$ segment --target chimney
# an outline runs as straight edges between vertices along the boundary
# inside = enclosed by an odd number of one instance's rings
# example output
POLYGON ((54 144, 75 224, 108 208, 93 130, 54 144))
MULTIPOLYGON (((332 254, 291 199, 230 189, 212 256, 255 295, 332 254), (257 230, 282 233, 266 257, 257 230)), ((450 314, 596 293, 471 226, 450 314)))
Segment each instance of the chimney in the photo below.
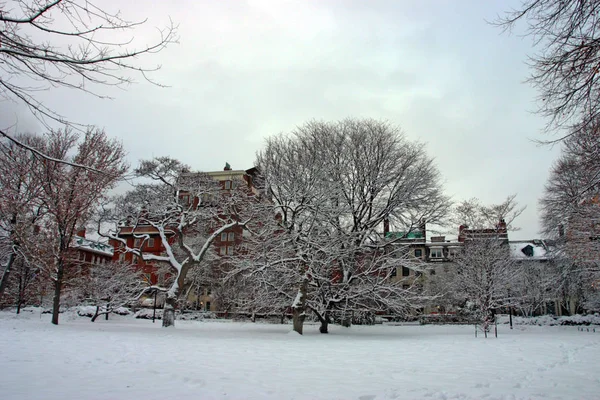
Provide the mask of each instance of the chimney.
POLYGON ((499 233, 507 233, 507 225, 504 219, 502 217, 499 222, 497 226, 497 229, 499 233))
POLYGON ((467 225, 460 225, 459 228, 458 237, 458 241, 460 242, 464 242, 465 240, 465 235, 463 231, 469 228, 468 227, 467 225))
POLYGON ((76 235, 80 237, 85 238, 86 234, 86 230, 85 226, 83 226, 77 229, 76 235))
POLYGON ((385 238, 388 234, 390 230, 390 226, 389 219, 387 218, 385 218, 383 222, 384 226, 383 228, 384 232, 384 236, 385 238))
POLYGON ((230 171, 231 169, 231 167, 229 163, 227 161, 224 168, 224 171, 230 171))
POLYGON ((423 239, 425 240, 426 238, 426 220, 424 219, 420 219, 419 224, 419 228, 422 234, 423 239))

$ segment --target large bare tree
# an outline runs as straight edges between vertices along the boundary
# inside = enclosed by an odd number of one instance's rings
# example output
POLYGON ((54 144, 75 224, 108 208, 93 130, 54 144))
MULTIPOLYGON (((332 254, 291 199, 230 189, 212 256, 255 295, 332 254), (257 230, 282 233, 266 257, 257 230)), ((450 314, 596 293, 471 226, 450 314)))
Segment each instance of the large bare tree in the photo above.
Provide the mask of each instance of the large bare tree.
POLYGON ((261 173, 281 230, 276 239, 282 241, 278 252, 270 254, 271 258, 256 268, 260 271, 272 271, 266 275, 294 277, 296 289, 290 296, 294 317, 294 330, 302 334, 302 324, 308 310, 314 312, 321 322, 321 332, 327 332, 328 315, 337 310, 365 310, 378 311, 384 308, 397 311, 404 309, 407 303, 403 285, 389 279, 394 268, 402 264, 404 258, 390 248, 383 234, 383 226, 388 223, 395 229, 410 232, 424 220, 436 222, 447 212, 448 202, 442 191, 439 174, 432 160, 428 157, 422 144, 408 141, 396 126, 381 121, 348 119, 332 123, 313 121, 299 127, 288 135, 281 135, 268 139, 266 147, 257 157, 257 166, 261 173), (271 259, 278 253, 281 259, 271 259))
POLYGON ((526 33, 533 38, 537 53, 530 57, 530 64, 533 71, 529 80, 539 91, 540 113, 549 118, 547 129, 552 130, 575 127, 584 129, 600 116, 600 105, 597 100, 600 94, 600 2, 593 0, 572 1, 558 0, 524 0, 519 7, 498 19, 497 24, 509 30, 516 24, 522 21, 527 25, 526 33))

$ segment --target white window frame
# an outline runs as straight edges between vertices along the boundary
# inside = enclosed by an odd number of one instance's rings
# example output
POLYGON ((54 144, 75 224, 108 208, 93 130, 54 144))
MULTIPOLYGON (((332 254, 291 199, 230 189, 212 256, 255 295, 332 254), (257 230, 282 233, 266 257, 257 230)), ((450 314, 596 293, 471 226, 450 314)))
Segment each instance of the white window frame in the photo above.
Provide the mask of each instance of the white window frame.
POLYGON ((232 181, 230 180, 226 180, 224 186, 225 190, 227 190, 231 189, 233 185, 232 186, 232 181))
POLYGON ((154 238, 149 238, 147 241, 147 243, 146 247, 150 248, 154 247, 154 238))
POLYGON ((443 249, 441 248, 431 248, 430 251, 430 258, 439 259, 443 258, 443 249))
POLYGON ((221 235, 221 240, 222 242, 226 242, 228 238, 228 236, 227 232, 222 232, 221 235))
POLYGON ((233 232, 229 232, 228 235, 228 241, 232 242, 235 241, 235 233, 233 232))
POLYGON ((227 247, 228 246, 221 246, 219 249, 219 254, 222 255, 226 255, 227 247))
POLYGON ((134 238, 134 248, 139 248, 141 245, 142 239, 140 238, 134 238))
POLYGON ((234 247, 232 246, 227 246, 227 255, 231 256, 234 255, 234 247))

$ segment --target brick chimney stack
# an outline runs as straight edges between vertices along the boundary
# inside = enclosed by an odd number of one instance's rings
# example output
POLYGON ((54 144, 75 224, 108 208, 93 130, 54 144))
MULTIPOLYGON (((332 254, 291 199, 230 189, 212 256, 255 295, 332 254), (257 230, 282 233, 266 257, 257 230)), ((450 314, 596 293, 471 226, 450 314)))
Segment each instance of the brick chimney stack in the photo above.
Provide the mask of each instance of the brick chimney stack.
POLYGON ((384 232, 384 238, 389 233, 390 229, 390 223, 388 218, 385 218, 383 222, 384 226, 383 228, 384 232))
POLYGON ((498 233, 507 233, 507 225, 504 219, 501 219, 498 224, 497 227, 498 233))
POLYGON ((86 230, 85 226, 83 226, 77 229, 76 235, 80 237, 85 238, 86 234, 86 230))
POLYGON ((228 171, 232 170, 230 165, 227 161, 224 168, 224 171, 228 171))

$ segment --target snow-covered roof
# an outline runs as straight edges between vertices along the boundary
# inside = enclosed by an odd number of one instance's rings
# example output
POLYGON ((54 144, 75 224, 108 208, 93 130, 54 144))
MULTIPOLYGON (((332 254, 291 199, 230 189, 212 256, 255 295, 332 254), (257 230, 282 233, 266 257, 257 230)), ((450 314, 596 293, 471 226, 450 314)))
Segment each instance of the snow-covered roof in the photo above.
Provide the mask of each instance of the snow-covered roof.
POLYGON ((548 250, 546 244, 541 240, 529 240, 527 241, 510 241, 509 243, 511 255, 514 259, 523 260, 547 260, 549 257, 548 250))
POLYGON ((74 236, 73 241, 73 248, 84 250, 108 256, 113 256, 114 250, 112 246, 106 243, 99 242, 99 241, 90 240, 80 236, 74 236))

